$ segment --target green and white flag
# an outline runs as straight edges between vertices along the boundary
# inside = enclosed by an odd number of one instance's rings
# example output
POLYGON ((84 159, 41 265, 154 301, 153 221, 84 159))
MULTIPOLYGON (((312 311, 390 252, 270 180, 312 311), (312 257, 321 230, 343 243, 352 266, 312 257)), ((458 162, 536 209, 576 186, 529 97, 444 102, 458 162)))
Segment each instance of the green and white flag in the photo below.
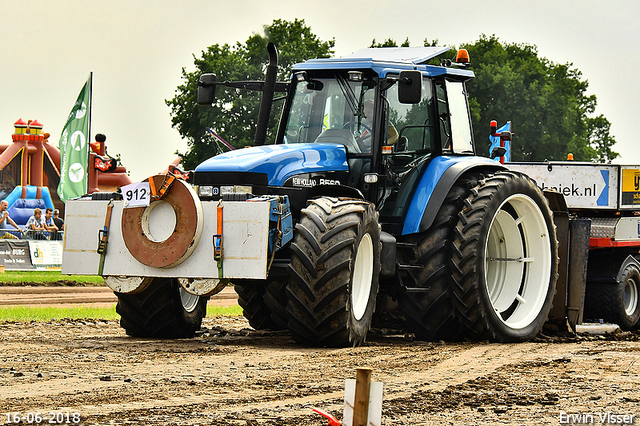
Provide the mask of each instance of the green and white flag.
POLYGON ((69 199, 87 194, 87 183, 90 128, 92 72, 81 91, 69 115, 60 137, 59 146, 61 157, 60 180, 57 192, 61 200, 65 202, 69 199))

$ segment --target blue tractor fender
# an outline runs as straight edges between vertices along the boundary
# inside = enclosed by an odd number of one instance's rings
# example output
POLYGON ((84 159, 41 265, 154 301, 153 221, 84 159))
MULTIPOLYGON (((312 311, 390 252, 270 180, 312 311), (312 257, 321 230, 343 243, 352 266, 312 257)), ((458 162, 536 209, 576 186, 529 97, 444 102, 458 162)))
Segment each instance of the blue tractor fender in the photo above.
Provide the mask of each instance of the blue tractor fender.
POLYGON ((449 191, 464 173, 473 170, 495 171, 507 169, 504 165, 484 157, 470 156, 438 156, 429 163, 415 191, 405 218, 402 235, 417 233, 427 230, 431 225, 449 191))

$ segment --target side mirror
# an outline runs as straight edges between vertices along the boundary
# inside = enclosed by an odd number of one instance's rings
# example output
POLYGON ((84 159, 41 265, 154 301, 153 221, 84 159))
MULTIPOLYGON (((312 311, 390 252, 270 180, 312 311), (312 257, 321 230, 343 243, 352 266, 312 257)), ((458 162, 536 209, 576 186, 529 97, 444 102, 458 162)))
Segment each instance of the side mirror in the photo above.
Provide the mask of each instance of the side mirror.
POLYGON ((494 159, 498 157, 502 157, 505 155, 507 151, 505 147, 504 147, 496 146, 498 147, 494 147, 490 155, 490 159, 494 159))
POLYGON ((201 75, 198 82, 197 101, 198 105, 210 105, 213 103, 215 96, 215 92, 217 79, 215 74, 210 73, 206 73, 201 75))
POLYGON ((508 131, 502 131, 500 135, 500 139, 506 141, 511 141, 513 136, 512 132, 508 131))
POLYGON ((407 104, 418 104, 421 100, 422 76, 421 71, 411 70, 409 71, 401 71, 400 74, 398 84, 398 99, 400 103, 407 104))

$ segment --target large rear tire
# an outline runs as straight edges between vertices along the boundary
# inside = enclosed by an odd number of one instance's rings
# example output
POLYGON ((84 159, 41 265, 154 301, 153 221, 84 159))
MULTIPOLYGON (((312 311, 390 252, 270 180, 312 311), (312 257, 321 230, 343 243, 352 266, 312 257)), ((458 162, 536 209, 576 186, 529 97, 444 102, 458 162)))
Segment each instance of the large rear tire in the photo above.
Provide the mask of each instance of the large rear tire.
POLYGON ((465 201, 456 226, 453 249, 455 308, 470 339, 506 342, 518 342, 533 338, 541 329, 547 318, 552 305, 557 277, 558 258, 556 234, 551 212, 543 194, 529 177, 515 172, 500 172, 479 182, 465 201))
POLYGON ((457 216, 463 201, 477 181, 477 177, 465 176, 451 188, 430 228, 426 231, 409 239, 416 244, 414 248, 405 248, 400 251, 404 262, 411 265, 422 266, 422 269, 414 270, 409 269, 402 278, 403 284, 410 289, 398 295, 398 306, 408 328, 421 340, 456 340, 462 331, 460 323, 455 317, 451 277, 452 273, 450 264, 452 256, 451 248, 457 216))
POLYGON ((182 338, 193 337, 201 327, 202 320, 206 315, 206 308, 208 297, 200 297, 187 292, 178 284, 177 279, 163 278, 154 278, 147 288, 140 293, 132 294, 115 293, 118 298, 116 311, 121 317, 120 325, 129 336, 149 338, 182 338))
POLYGON ((376 303, 380 266, 380 229, 377 212, 372 204, 360 200, 331 198, 319 198, 312 201, 301 213, 301 218, 295 229, 295 236, 291 247, 292 259, 289 268, 291 278, 287 287, 288 299, 289 329, 295 341, 308 345, 337 347, 362 345, 370 328, 376 303))
POLYGON ((243 280, 237 280, 234 286, 234 288, 239 297, 238 304, 242 307, 244 316, 252 327, 257 330, 283 330, 287 328, 286 298, 286 280, 282 279, 276 279, 265 281, 243 280))

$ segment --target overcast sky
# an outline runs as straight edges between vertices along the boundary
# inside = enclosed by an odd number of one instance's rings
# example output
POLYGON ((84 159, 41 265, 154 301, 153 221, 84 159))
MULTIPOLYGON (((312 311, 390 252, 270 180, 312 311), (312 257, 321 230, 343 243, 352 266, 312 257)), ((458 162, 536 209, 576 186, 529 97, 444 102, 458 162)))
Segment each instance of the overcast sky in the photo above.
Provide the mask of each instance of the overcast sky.
MULTIPOLYGON (((38 119, 57 145, 67 115, 90 72, 94 72, 92 133, 106 133, 108 151, 112 156, 118 153, 136 181, 161 171, 175 158, 174 151, 186 151, 186 143, 171 126, 170 111, 163 100, 172 98, 181 80, 181 68, 194 69, 192 57, 213 44, 244 42, 253 33, 259 33, 275 19, 302 19, 322 41, 336 38, 335 55, 341 56, 369 45, 374 37, 379 42, 391 37, 400 43, 408 37, 413 46, 420 46, 425 38, 438 39, 440 45, 456 45, 477 40, 480 34, 494 34, 504 41, 538 45, 539 54, 557 63, 572 63, 589 83, 589 93, 598 96, 597 113, 605 115, 612 124, 612 132, 618 142, 614 149, 622 154, 621 163, 640 164, 637 136, 640 90, 636 75, 640 69, 639 38, 640 2, 615 0, 462 1, 458 0, 435 1, 419 0, 324 1, 206 0, 107 0, 99 1, 3 0, 0 21, 0 136, 9 142, 16 119, 38 119)), ((502 122, 510 117, 495 117, 502 122)))

